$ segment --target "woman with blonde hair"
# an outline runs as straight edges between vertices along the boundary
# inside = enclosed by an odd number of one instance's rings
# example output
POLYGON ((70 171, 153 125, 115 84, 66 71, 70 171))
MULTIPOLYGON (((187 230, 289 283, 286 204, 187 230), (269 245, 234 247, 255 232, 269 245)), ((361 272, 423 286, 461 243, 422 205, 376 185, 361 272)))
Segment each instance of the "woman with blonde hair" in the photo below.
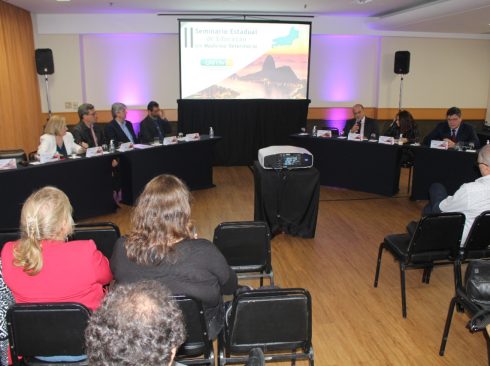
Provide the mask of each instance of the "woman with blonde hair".
POLYGON ((184 183, 173 175, 161 175, 152 179, 139 197, 131 218, 131 227, 129 235, 117 240, 111 260, 111 267, 116 283, 130 283, 145 280, 155 280, 161 282, 174 294, 183 294, 193 297, 202 302, 205 312, 209 338, 214 339, 219 333, 224 323, 224 307, 221 295, 233 294, 237 287, 237 277, 217 248, 210 241, 196 238, 190 219, 190 194, 184 183))
POLYGON ((44 129, 44 133, 40 138, 40 144, 37 151, 38 154, 49 154, 53 156, 57 154, 65 157, 74 153, 77 154, 84 152, 84 148, 74 142, 73 135, 68 131, 65 118, 57 115, 51 116, 44 129))

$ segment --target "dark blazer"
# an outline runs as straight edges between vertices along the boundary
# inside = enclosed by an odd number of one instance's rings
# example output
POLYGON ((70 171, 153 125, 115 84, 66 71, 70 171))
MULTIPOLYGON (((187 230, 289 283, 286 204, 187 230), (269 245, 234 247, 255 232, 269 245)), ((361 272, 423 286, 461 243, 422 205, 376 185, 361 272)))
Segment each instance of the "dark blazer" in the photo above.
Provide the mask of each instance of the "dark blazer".
MULTIPOLYGON (((373 119, 366 117, 365 118, 364 135, 365 137, 370 138, 371 134, 375 133, 377 138, 379 135, 379 131, 377 122, 373 119)), ((355 119, 351 119, 346 121, 346 124, 344 130, 344 135, 347 136, 354 125, 355 123, 355 119)))
POLYGON ((171 128, 170 124, 167 119, 163 119, 159 118, 155 121, 148 116, 143 120, 141 122, 140 127, 139 138, 141 143, 149 143, 153 142, 155 137, 160 137, 156 126, 157 124, 163 136, 163 137, 171 132, 171 128))
MULTIPOLYGON (((106 141, 110 142, 110 139, 120 143, 130 142, 130 141, 116 120, 113 119, 105 128, 105 135, 106 141)), ((131 122, 126 121, 126 125, 129 131, 133 138, 135 144, 138 142, 136 135, 132 126, 131 122)))
MULTIPOLYGON (((73 129, 72 132, 75 142, 80 145, 83 142, 87 143, 91 147, 95 147, 95 143, 91 132, 84 122, 80 121, 73 129)), ((93 129, 94 127, 94 132, 97 139, 97 145, 100 146, 106 143, 105 140, 103 131, 101 127, 94 123, 93 129)))
MULTIPOLYGON (((419 142, 419 133, 418 128, 416 124, 413 124, 412 128, 406 132, 402 137, 407 138, 408 142, 408 143, 412 143, 419 142)), ((401 131, 400 127, 394 122, 393 122, 383 134, 384 136, 388 136, 393 137, 397 139, 399 138, 401 131)))
MULTIPOLYGON (((467 143, 474 142, 475 148, 479 148, 480 144, 479 139, 473 127, 463 122, 462 122, 459 127, 456 137, 456 142, 460 142, 467 143)), ((424 145, 430 145, 430 140, 442 140, 446 138, 450 139, 451 135, 451 130, 447 122, 440 122, 424 139, 424 145)))

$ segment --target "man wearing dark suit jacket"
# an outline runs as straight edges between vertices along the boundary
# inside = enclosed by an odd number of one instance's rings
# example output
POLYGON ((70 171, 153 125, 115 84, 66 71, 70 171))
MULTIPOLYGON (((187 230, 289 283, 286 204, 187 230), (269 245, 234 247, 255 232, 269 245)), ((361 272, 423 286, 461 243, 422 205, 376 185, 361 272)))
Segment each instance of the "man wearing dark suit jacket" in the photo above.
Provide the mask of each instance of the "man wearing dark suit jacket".
POLYGON ((113 119, 105 128, 105 136, 107 141, 114 140, 115 142, 122 143, 129 142, 133 143, 137 143, 138 141, 132 126, 131 122, 126 121, 127 108, 124 104, 120 103, 114 103, 111 108, 113 119))
POLYGON ((370 138, 372 134, 375 134, 376 138, 379 136, 379 131, 378 127, 377 122, 373 119, 366 117, 363 105, 357 104, 352 107, 354 118, 346 121, 346 124, 344 130, 344 135, 348 135, 350 133, 360 133, 362 123, 364 123, 364 138, 370 138))
POLYGON ((167 119, 165 118, 162 119, 161 112, 158 102, 150 101, 147 107, 148 115, 140 124, 140 129, 139 136, 140 142, 148 144, 154 142, 155 138, 158 138, 160 142, 161 142, 167 133, 168 135, 171 131, 171 127, 167 119))
POLYGON ((434 130, 427 135, 424 140, 424 145, 430 145, 430 140, 437 140, 448 141, 448 148, 454 148, 457 143, 465 143, 463 144, 473 143, 475 148, 479 148, 480 144, 478 136, 472 126, 462 122, 461 114, 462 114, 460 109, 456 107, 452 107, 448 109, 446 114, 447 118, 447 122, 442 122, 437 125, 434 130))
POLYGON ((97 120, 97 116, 93 104, 85 103, 80 105, 78 109, 78 113, 80 121, 74 128, 72 132, 75 142, 85 148, 100 146, 106 143, 105 141, 102 129, 97 125, 95 124, 97 120))

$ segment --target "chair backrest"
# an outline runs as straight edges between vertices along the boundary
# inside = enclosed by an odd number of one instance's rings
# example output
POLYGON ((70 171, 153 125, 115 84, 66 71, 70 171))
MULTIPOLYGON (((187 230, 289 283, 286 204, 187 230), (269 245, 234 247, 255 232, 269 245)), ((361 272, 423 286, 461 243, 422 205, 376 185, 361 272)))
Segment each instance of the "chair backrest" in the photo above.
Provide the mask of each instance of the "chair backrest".
POLYGON ((304 289, 259 289, 238 293, 235 297, 225 327, 225 340, 227 352, 234 353, 248 352, 251 348, 260 347, 264 352, 280 350, 292 351, 301 348, 304 352, 308 352, 311 346, 312 326, 312 316, 311 295, 304 289))
POLYGON ((0 159, 10 159, 14 158, 18 164, 19 163, 23 161, 26 161, 27 159, 26 153, 21 149, 15 149, 13 150, 0 150, 0 159))
POLYGON ((490 211, 485 211, 475 218, 469 233, 467 237, 465 245, 463 251, 463 259, 470 259, 481 258, 486 257, 490 255, 490 211))
POLYGON ((92 239, 96 244, 98 250, 100 250, 110 261, 115 243, 120 237, 120 231, 117 225, 109 222, 105 222, 101 223, 77 224, 73 233, 70 239, 77 240, 88 240, 92 239))
POLYGON ((407 257, 409 261, 424 261, 426 256, 428 255, 435 259, 442 259, 445 257, 450 256, 455 258, 458 254, 465 220, 464 214, 460 213, 448 212, 428 215, 422 218, 419 222, 409 245, 407 257))
POLYGON ((264 270, 269 273, 271 269, 271 256, 270 231, 266 222, 260 221, 244 221, 242 222, 225 222, 218 225, 214 232, 213 242, 225 257, 229 265, 236 271, 264 270))
POLYGON ((15 228, 7 228, 3 229, 0 229, 0 253, 3 247, 7 242, 14 241, 18 240, 20 238, 20 234, 19 229, 15 228))
POLYGON ((13 359, 16 360, 18 356, 28 357, 33 356, 76 355, 81 355, 85 353, 84 346, 85 339, 84 334, 90 315, 90 311, 84 305, 76 303, 32 303, 28 304, 15 304, 7 312, 7 324, 9 335, 9 341, 13 359))
POLYGON ((176 295, 171 297, 176 301, 183 314, 186 328, 186 335, 187 335, 185 343, 181 346, 177 352, 177 358, 181 359, 187 357, 194 357, 199 355, 203 355, 208 358, 212 350, 212 344, 208 337, 204 312, 201 302, 185 295, 176 295))

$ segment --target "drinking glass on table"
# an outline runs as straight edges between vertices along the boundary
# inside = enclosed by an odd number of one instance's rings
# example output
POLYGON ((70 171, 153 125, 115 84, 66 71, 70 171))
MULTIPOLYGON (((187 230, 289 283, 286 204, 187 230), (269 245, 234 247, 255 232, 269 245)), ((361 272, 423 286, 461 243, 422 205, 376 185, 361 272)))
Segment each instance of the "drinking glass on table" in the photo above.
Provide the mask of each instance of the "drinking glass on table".
POLYGON ((103 144, 102 146, 103 152, 107 152, 108 150, 108 145, 107 144, 103 144))
POLYGON ((377 138, 376 139, 376 134, 375 133, 371 133, 370 138, 370 140, 376 140, 377 138))
POLYGON ((158 145, 160 144, 160 140, 158 136, 155 136, 153 141, 153 145, 158 145))
POLYGON ((468 144, 468 148, 469 150, 473 150, 475 149, 475 145, 474 142, 469 142, 468 144))

